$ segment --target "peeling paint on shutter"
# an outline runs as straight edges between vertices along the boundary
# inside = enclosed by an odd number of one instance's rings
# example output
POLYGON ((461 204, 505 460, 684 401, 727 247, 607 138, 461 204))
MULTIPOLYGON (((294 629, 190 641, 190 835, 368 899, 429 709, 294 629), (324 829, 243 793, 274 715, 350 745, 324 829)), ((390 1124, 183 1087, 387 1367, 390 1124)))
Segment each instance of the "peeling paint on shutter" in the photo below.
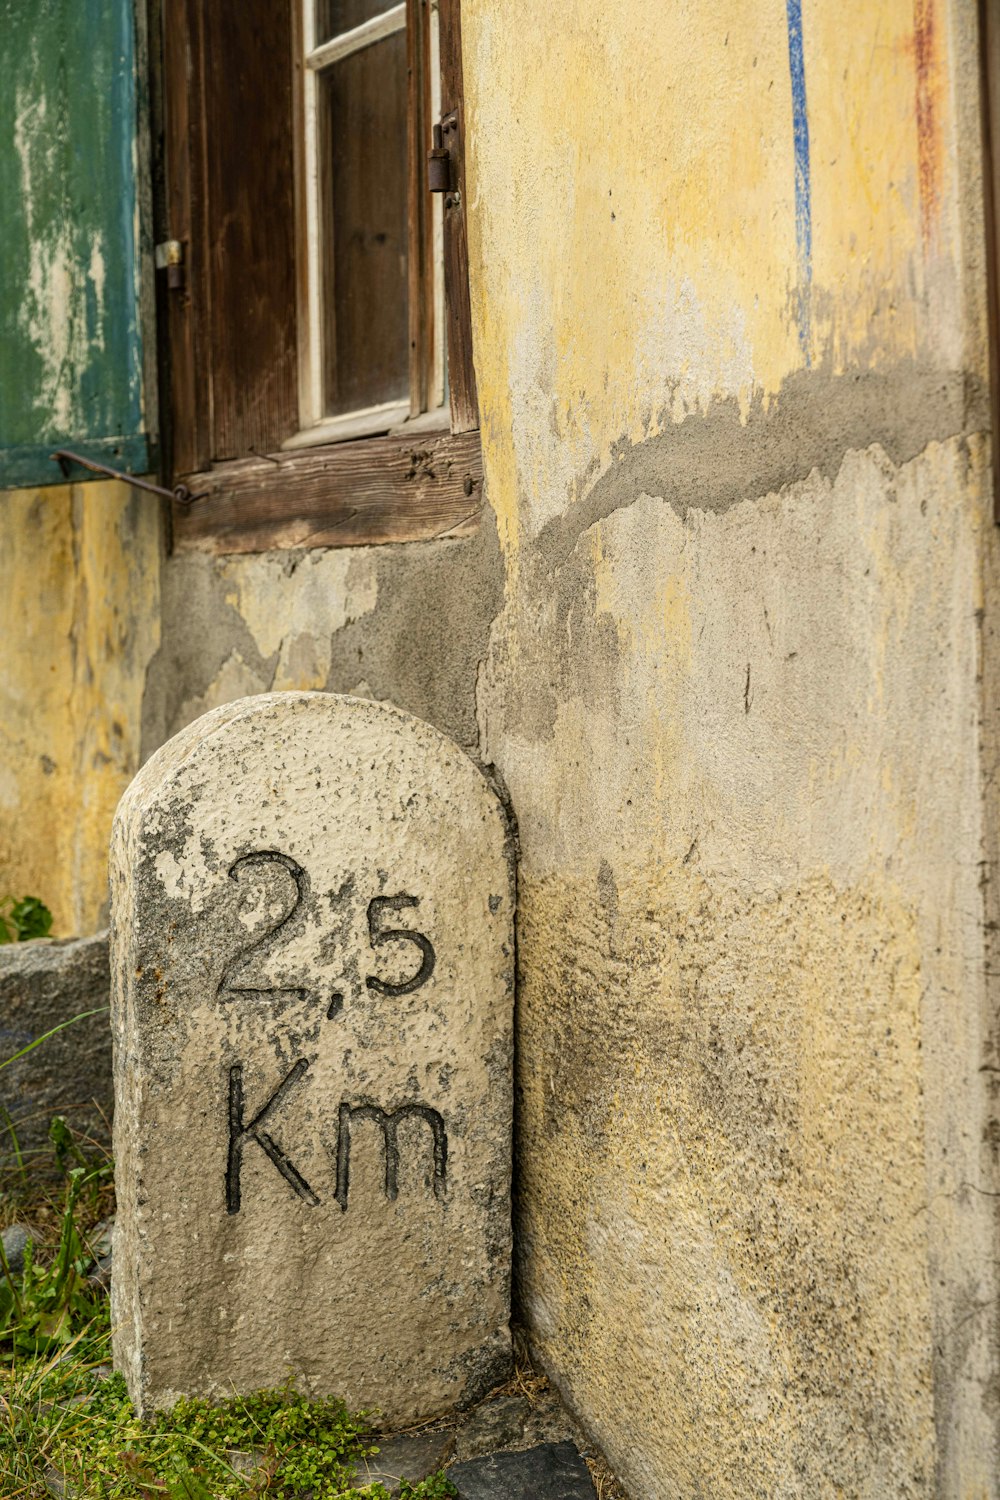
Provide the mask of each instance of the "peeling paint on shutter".
POLYGON ((90 457, 139 473, 150 467, 144 405, 138 261, 136 36, 132 0, 0 0, 0 306, 0 488, 64 482, 49 454, 65 443, 90 457))

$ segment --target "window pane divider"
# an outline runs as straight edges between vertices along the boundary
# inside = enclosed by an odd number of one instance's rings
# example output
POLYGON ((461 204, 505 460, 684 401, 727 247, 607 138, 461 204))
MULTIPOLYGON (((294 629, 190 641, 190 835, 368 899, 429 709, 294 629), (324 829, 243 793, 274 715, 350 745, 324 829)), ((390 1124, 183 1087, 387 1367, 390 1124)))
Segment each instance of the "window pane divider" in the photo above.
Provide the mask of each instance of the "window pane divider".
POLYGON ((387 11, 332 39, 309 52, 305 60, 307 68, 315 72, 320 72, 334 63, 403 29, 406 22, 406 0, 387 11))

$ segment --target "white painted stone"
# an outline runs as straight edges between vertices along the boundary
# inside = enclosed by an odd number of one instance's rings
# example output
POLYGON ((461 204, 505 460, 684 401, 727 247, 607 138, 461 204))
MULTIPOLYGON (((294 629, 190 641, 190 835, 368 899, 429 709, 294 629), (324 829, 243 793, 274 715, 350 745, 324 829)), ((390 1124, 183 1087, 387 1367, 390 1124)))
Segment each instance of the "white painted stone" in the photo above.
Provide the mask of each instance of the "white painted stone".
POLYGON ((294 1381, 306 1394, 333 1393, 400 1424, 476 1398, 505 1374, 509 1361, 513 868, 508 821, 495 791, 458 748, 430 726, 383 704, 318 693, 281 693, 245 699, 207 714, 164 746, 137 776, 119 806, 112 843, 112 951, 118 1211, 113 1292, 116 1361, 140 1410, 170 1406, 182 1393, 216 1396, 294 1381))

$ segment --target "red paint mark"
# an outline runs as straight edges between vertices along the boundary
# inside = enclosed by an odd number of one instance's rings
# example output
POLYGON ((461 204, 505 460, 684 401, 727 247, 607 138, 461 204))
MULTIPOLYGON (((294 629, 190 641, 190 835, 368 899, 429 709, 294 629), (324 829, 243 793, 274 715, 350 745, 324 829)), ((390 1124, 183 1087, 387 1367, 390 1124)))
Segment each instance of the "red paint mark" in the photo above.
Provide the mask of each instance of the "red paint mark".
POLYGON ((914 49, 916 84, 916 111, 919 188, 922 236, 925 254, 929 249, 934 236, 941 188, 941 145, 939 127, 939 74, 935 9, 935 0, 914 0, 914 49))

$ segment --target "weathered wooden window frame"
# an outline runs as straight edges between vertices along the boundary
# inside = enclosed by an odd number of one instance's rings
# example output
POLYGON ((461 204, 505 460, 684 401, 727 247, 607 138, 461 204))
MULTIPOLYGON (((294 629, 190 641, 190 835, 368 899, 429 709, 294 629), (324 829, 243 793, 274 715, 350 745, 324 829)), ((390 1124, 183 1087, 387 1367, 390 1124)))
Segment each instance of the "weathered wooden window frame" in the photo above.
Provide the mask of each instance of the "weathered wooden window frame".
MULTIPOLYGON (((183 27, 164 23, 163 135, 167 157, 184 164, 165 180, 161 221, 170 235, 190 245, 190 298, 179 299, 160 289, 160 313, 169 330, 165 389, 174 391, 167 422, 167 474, 201 497, 192 507, 173 506, 173 544, 176 549, 245 552, 288 547, 356 545, 470 535, 476 529, 481 502, 482 472, 475 379, 472 362, 465 207, 459 0, 440 0, 441 111, 450 124, 451 190, 445 197, 443 224, 450 414, 442 407, 390 432, 325 444, 279 446, 273 451, 213 463, 204 412, 197 409, 198 379, 205 366, 207 345, 189 305, 202 294, 209 299, 207 252, 198 257, 208 221, 204 92, 206 85, 199 0, 162 0, 164 20, 182 13, 183 27), (184 88, 170 90, 170 77, 184 79, 184 88)), ((407 0, 410 83, 411 216, 419 217, 421 255, 433 255, 433 222, 423 163, 430 135, 426 65, 430 0, 407 0)), ((411 273, 411 359, 429 371, 425 342, 435 316, 433 281, 420 266, 411 273), (415 296, 413 276, 423 274, 422 293, 415 296)), ((295 97, 295 135, 306 141, 299 7, 293 4, 295 44, 292 61, 300 76, 295 97)), ((301 150, 297 156, 296 239, 306 232, 301 150)), ((428 402, 427 376, 411 383, 411 415, 428 402)), ((298 306, 311 294, 301 255, 296 268, 298 306)), ((300 342, 297 357, 301 392, 304 352, 300 342)))

